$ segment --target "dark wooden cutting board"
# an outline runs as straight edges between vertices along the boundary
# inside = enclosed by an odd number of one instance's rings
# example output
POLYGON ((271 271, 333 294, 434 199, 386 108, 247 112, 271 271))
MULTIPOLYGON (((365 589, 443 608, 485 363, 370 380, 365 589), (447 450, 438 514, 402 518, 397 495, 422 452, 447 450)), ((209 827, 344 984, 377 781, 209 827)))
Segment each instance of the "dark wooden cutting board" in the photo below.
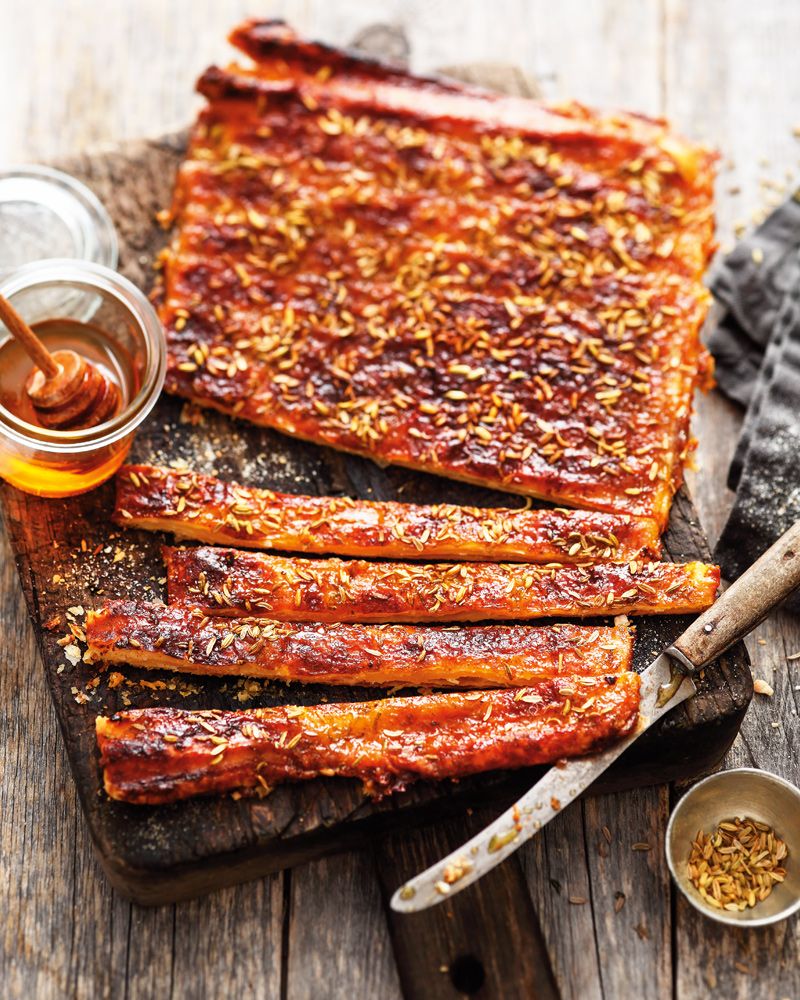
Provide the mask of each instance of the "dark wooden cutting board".
MULTIPOLYGON (((59 640, 66 632, 67 608, 91 608, 112 597, 157 598, 163 596, 162 538, 142 532, 122 532, 110 523, 114 489, 110 484, 84 496, 61 501, 30 497, 3 483, 0 500, 76 784, 99 857, 113 885, 139 902, 151 904, 186 898, 356 844, 374 832, 463 812, 468 806, 507 803, 532 782, 533 772, 495 773, 456 783, 424 783, 378 804, 366 799, 356 782, 332 779, 285 785, 263 800, 201 799, 166 807, 135 807, 109 801, 102 791, 94 733, 94 716, 127 707, 170 704, 184 708, 239 707, 360 697, 358 692, 190 677, 125 668, 119 676, 68 662, 59 640)), ((202 471, 277 490, 315 494, 344 494, 364 498, 518 506, 523 499, 396 468, 382 469, 368 461, 304 443, 163 397, 135 440, 131 456, 134 461, 165 463, 179 459, 202 471)), ((746 651, 741 643, 706 671, 697 697, 675 710, 626 753, 597 788, 607 790, 691 777, 713 769, 732 742, 753 692, 746 651)), ((121 238, 121 271, 144 288, 151 287, 151 263, 166 238, 155 222, 155 212, 167 205, 185 138, 178 135, 81 157, 59 165, 87 183, 109 208, 121 238)), ((665 542, 669 559, 709 558, 708 547, 686 492, 677 496, 665 542)), ((640 670, 686 626, 678 617, 639 619, 635 663, 640 670)))

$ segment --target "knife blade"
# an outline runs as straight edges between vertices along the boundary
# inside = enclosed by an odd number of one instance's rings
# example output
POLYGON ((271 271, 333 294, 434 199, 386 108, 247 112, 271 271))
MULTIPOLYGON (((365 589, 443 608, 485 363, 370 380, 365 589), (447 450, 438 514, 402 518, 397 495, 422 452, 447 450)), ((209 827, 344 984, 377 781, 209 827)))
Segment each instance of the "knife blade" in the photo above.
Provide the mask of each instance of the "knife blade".
POLYGON ((590 786, 627 748, 668 711, 695 693, 694 683, 665 651, 641 675, 639 724, 634 732, 605 751, 589 757, 572 759, 551 767, 542 779, 496 820, 463 846, 401 886, 392 897, 391 907, 400 912, 415 912, 440 903, 466 888, 508 857, 590 786), (663 694, 666 690, 668 697, 665 702, 663 694))
POLYGON ((414 912, 433 906, 465 889, 512 854, 595 781, 634 741, 670 710, 697 692, 691 677, 757 626, 779 603, 800 586, 800 520, 779 539, 663 652, 641 674, 639 725, 635 731, 615 745, 597 755, 569 760, 553 767, 518 802, 467 843, 399 888, 392 897, 391 908, 401 912, 414 912))

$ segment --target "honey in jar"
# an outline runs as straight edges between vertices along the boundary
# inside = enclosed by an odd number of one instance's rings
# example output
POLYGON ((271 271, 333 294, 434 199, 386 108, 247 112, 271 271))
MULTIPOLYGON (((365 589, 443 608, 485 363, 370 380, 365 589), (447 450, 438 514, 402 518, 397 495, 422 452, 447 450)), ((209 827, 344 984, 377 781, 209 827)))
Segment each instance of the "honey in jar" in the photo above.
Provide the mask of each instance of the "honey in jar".
POLYGON ((61 497, 87 491, 110 477, 125 460, 135 430, 155 403, 163 383, 165 367, 165 345, 159 320, 146 297, 125 278, 99 265, 75 261, 44 261, 24 266, 0 286, 1 292, 51 355, 56 358, 73 351, 85 365, 86 379, 60 409, 39 408, 31 394, 32 378, 42 377, 21 345, 0 324, 0 477, 22 490, 44 496, 61 497), (56 303, 60 315, 46 315, 56 303))

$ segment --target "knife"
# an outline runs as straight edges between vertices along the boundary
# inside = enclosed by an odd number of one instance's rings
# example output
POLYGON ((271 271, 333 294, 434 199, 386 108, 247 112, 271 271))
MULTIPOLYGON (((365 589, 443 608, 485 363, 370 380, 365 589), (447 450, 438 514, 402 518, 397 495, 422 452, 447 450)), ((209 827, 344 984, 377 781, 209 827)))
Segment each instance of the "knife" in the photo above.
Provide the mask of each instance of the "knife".
POLYGON ((512 854, 590 786, 626 749, 665 714, 697 692, 692 677, 755 628, 778 604, 800 586, 800 524, 799 520, 668 647, 641 674, 639 725, 633 733, 601 753, 557 763, 536 784, 494 822, 454 852, 401 886, 392 896, 391 907, 400 912, 415 912, 439 904, 472 884, 512 854))

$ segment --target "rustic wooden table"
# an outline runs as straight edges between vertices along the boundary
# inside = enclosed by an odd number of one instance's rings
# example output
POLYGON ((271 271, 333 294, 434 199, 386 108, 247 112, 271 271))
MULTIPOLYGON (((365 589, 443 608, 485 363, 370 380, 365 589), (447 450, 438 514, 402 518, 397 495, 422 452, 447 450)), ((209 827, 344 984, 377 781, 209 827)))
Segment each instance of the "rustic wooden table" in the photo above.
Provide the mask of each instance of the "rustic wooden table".
MULTIPOLYGON (((477 61, 513 63, 536 80, 544 95, 667 115, 690 136, 710 140, 722 150, 718 213, 723 246, 780 196, 785 184, 800 174, 800 74, 797 70, 800 6, 790 0, 652 0, 493 0, 375 0, 289 0, 267 4, 228 0, 134 0, 108 5, 92 0, 0 0, 0 90, 6 97, 0 121, 0 162, 39 161, 69 154, 93 143, 161 133, 189 121, 195 106, 190 83, 209 62, 226 58, 225 31, 244 15, 284 16, 302 30, 339 44, 347 42, 378 20, 402 29, 414 68, 423 70, 477 61)), ((186 997, 225 995, 301 998, 401 996, 401 988, 371 852, 338 855, 194 902, 150 910, 139 909, 111 892, 94 859, 72 785, 6 539, 0 537, 0 813, 0 978, 6 997, 186 997)), ((589 799, 568 811, 520 854, 561 991, 566 998, 700 997, 713 988, 726 997, 800 997, 800 920, 762 931, 734 932, 705 921, 672 892, 661 845, 674 789, 658 787, 589 799), (635 842, 649 842, 653 850, 632 852, 635 842)), ((774 686, 773 698, 756 697, 725 766, 756 765, 800 783, 797 712, 800 663, 786 658, 800 649, 800 624, 776 614, 748 641, 755 674, 774 686)), ((716 393, 698 401, 698 470, 690 478, 706 530, 715 539, 731 499, 723 484, 741 416, 716 393)), ((516 995, 514 969, 509 967, 507 996, 516 995)), ((443 977, 452 956, 442 951, 443 977)))

